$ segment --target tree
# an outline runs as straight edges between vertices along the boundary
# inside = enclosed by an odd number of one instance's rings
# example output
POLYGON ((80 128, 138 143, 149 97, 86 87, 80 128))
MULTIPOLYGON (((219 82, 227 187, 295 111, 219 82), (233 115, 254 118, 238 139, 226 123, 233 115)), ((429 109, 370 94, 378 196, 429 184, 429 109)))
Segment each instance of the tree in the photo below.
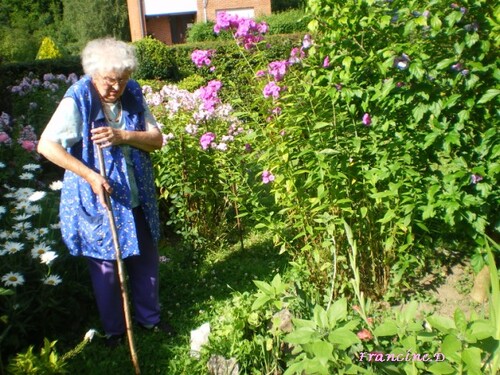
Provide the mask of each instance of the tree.
POLYGON ((111 36, 124 40, 130 40, 130 35, 128 21, 128 10, 125 0, 89 0, 84 2, 80 0, 62 0, 64 9, 63 14, 63 21, 64 27, 69 37, 67 48, 74 53, 78 53, 89 40, 102 37, 111 36))

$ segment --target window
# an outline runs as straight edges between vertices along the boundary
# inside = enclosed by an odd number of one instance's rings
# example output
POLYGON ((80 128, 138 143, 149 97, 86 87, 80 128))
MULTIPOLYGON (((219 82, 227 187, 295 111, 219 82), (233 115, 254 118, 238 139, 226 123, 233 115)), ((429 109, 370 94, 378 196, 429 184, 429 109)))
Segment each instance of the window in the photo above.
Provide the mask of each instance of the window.
POLYGON ((216 13, 217 14, 224 12, 231 15, 236 15, 242 18, 253 18, 255 17, 255 13, 254 8, 242 8, 240 9, 227 9, 217 10, 216 13))

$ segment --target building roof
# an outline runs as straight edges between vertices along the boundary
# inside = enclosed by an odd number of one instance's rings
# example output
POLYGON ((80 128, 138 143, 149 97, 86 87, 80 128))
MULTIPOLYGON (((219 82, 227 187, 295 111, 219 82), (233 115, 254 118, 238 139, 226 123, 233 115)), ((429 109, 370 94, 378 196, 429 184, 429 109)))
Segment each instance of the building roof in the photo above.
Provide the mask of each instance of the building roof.
POLYGON ((197 1, 195 0, 144 0, 145 12, 145 16, 163 15, 170 14, 174 14, 197 13, 197 1))

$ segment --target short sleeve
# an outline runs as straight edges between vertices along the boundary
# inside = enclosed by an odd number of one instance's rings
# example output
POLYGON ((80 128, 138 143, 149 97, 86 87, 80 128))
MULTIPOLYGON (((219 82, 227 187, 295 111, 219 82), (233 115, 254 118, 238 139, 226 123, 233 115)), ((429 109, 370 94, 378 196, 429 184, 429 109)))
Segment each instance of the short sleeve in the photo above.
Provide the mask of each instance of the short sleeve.
POLYGON ((158 126, 157 121, 151 112, 149 108, 145 99, 143 97, 144 114, 145 121, 146 125, 146 129, 147 131, 152 130, 159 127, 158 126))
POLYGON ((65 96, 58 106, 42 134, 41 137, 55 142, 61 144, 63 147, 68 148, 79 142, 82 138, 82 117, 73 98, 65 96))

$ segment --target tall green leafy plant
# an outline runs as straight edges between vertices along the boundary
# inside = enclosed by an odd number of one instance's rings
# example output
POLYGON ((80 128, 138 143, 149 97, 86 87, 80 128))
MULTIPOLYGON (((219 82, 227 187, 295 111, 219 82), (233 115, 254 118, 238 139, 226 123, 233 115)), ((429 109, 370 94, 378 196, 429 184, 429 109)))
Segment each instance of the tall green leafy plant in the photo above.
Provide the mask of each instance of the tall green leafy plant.
MULTIPOLYGON (((363 289, 375 295, 382 294, 392 284, 404 282, 405 276, 423 267, 425 257, 433 255, 432 246, 427 240, 448 233, 465 233, 472 238, 480 238, 485 232, 493 231, 498 219, 498 191, 495 187, 499 171, 498 135, 495 129, 498 99, 498 70, 495 55, 498 7, 486 1, 471 1, 458 5, 439 2, 317 1, 308 2, 313 18, 310 24, 314 41, 300 70, 292 66, 284 81, 287 90, 274 102, 284 110, 260 132, 261 162, 268 165, 276 177, 272 191, 280 208, 271 219, 280 223, 279 236, 282 248, 308 260, 319 285, 326 287, 333 268, 340 280, 345 280, 346 245, 342 235, 342 219, 348 223, 359 240, 359 265, 363 279, 363 289)), ((337 293, 346 284, 337 280, 337 293)))

